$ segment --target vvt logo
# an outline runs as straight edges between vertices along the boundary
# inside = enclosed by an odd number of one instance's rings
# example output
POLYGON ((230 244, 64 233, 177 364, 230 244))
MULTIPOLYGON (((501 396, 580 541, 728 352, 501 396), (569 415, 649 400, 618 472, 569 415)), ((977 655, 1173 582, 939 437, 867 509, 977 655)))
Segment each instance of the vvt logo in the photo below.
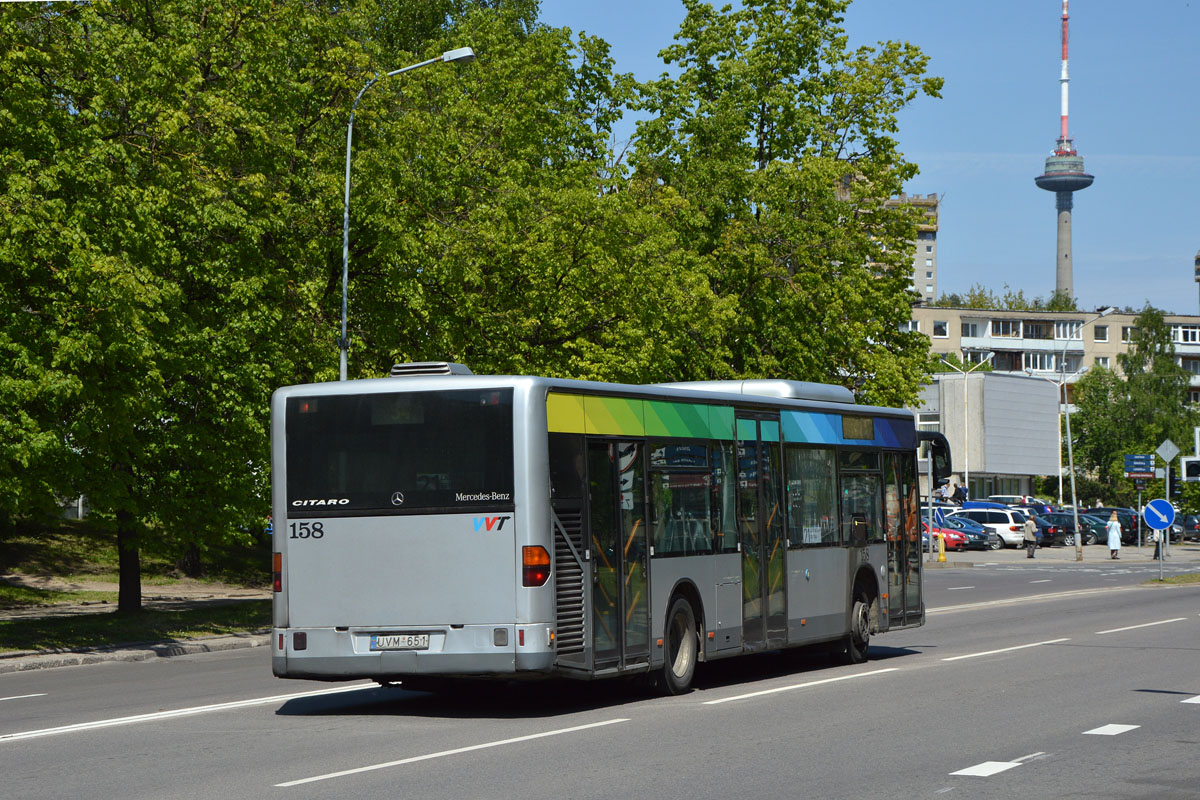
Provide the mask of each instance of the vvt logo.
POLYGON ((475 533, 485 529, 489 532, 494 530, 498 531, 502 529, 505 522, 511 518, 510 514, 505 516, 485 517, 474 517, 474 527, 475 533))

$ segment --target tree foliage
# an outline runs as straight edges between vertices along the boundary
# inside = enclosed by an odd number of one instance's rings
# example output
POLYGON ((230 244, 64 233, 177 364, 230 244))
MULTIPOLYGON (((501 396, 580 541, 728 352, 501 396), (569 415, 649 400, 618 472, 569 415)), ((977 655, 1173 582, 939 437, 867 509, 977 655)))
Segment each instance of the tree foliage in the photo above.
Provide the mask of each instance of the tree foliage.
MULTIPOLYGON (((1075 385, 1074 400, 1077 410, 1072 416, 1076 467, 1094 474, 1111 500, 1132 505, 1137 494, 1131 483, 1123 477, 1124 455, 1154 453, 1164 440, 1170 439, 1182 447, 1192 440, 1192 429, 1200 420, 1188 401, 1189 373, 1176 362, 1170 326, 1165 323, 1162 312, 1147 305, 1137 317, 1128 352, 1117 356, 1121 375, 1108 369, 1096 368, 1083 375, 1075 385)), ((1162 481, 1150 491, 1162 491, 1162 481)))
POLYGON ((1024 311, 1044 311, 1053 312, 1078 311, 1076 299, 1056 291, 1046 298, 1027 298, 1022 290, 1014 291, 1005 283, 1003 295, 998 295, 981 284, 975 284, 964 296, 956 293, 943 294, 931 306, 990 310, 997 309, 1024 311))
POLYGON ((378 377, 396 360, 459 359, 477 370, 645 382, 694 378, 770 376, 839 382, 880 404, 911 402, 929 366, 926 337, 907 331, 916 211, 882 203, 917 172, 896 146, 897 114, 914 96, 939 92, 918 48, 891 42, 851 51, 840 22, 845 2, 756 0, 718 10, 691 0, 677 42, 662 52, 679 73, 641 86, 615 70, 606 42, 537 23, 537 0, 366 0, 336 4, 258 0, 101 1, 83 4, 19 4, 0 15, 0 469, 0 518, 53 509, 60 498, 87 495, 96 520, 112 527, 122 554, 121 610, 139 607, 138 548, 201 549, 261 527, 267 508, 269 394, 280 385, 333 379, 337 375, 345 128, 352 100, 370 78, 467 44, 478 52, 475 64, 425 68, 374 84, 356 112, 351 198, 350 370, 352 377, 378 377), (648 114, 631 153, 612 151, 613 124, 632 106, 648 114))

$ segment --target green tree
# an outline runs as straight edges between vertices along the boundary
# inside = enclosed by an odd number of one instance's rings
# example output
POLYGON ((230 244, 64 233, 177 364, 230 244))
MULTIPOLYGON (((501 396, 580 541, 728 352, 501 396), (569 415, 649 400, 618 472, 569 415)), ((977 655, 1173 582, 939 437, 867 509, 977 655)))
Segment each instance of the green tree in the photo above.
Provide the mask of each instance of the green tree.
MULTIPOLYGON (((1072 419, 1077 467, 1094 473, 1112 498, 1130 505, 1136 491, 1123 476, 1123 459, 1126 454, 1153 453, 1166 438, 1180 444, 1190 441, 1198 415, 1188 402, 1189 373, 1176 363, 1171 329, 1162 312, 1147 305, 1136 319, 1129 350, 1117 357, 1121 376, 1102 368, 1093 369, 1076 383, 1074 398, 1077 410, 1072 419)), ((1160 481, 1151 491, 1161 491, 1163 487, 1160 481)))
POLYGON ((358 55, 344 50, 346 14, 268 0, 220 4, 185 0, 167 5, 133 3, 31 4, 7 10, 0 20, 0 80, 3 242, 0 246, 5 317, 0 343, 10 364, 0 391, 19 402, 21 417, 5 414, 5 426, 19 430, 18 451, 38 460, 38 490, 46 494, 87 494, 95 517, 115 531, 120 557, 119 611, 140 608, 139 546, 147 543, 178 550, 261 526, 265 513, 267 469, 266 399, 280 379, 316 373, 311 320, 326 277, 309 266, 324 261, 321 242, 331 226, 322 198, 333 191, 309 149, 337 134, 329 112, 344 105, 346 76, 359 72, 358 55))
POLYGON ((964 296, 956 293, 944 294, 931 304, 936 307, 948 307, 987 310, 1050 311, 1078 311, 1077 302, 1072 298, 1056 291, 1047 298, 1027 298, 1022 290, 1013 291, 1006 283, 1002 297, 980 284, 975 284, 964 296))
POLYGON ((715 296, 738 310, 722 339, 732 375, 779 376, 844 383, 870 402, 900 403, 913 401, 928 360, 928 339, 900 328, 911 315, 911 261, 919 213, 912 208, 883 206, 917 170, 903 159, 892 136, 897 129, 896 114, 920 92, 937 96, 942 81, 924 76, 927 58, 913 45, 890 42, 850 51, 841 22, 846 2, 755 0, 717 10, 699 0, 685 0, 687 14, 674 43, 660 54, 679 71, 643 86, 639 106, 652 117, 640 123, 633 163, 638 174, 680 195, 693 212, 679 218, 681 242, 700 258, 715 296))

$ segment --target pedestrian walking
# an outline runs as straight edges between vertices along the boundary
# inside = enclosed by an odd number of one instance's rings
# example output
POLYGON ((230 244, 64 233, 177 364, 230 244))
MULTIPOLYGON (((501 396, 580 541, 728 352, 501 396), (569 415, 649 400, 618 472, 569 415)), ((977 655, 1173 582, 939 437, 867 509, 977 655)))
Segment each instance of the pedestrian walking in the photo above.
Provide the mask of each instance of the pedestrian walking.
POLYGON ((967 493, 964 486, 955 484, 954 487, 952 497, 955 502, 960 505, 967 499, 967 493))
POLYGON ((1023 537, 1027 552, 1027 557, 1031 559, 1035 557, 1035 550, 1037 546, 1037 526, 1032 516, 1026 518, 1023 528, 1023 537))
POLYGON ((1110 558, 1115 559, 1119 559, 1119 553, 1121 546, 1121 526, 1118 517, 1117 512, 1113 511, 1106 525, 1107 537, 1107 541, 1110 552, 1110 558))

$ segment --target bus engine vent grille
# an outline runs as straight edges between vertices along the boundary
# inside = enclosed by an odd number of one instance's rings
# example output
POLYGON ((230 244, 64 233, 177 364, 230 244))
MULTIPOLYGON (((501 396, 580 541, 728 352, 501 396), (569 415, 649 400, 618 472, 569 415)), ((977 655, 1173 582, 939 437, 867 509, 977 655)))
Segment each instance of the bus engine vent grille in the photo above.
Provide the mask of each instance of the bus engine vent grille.
POLYGON ((444 362, 434 362, 415 362, 395 364, 391 369, 389 375, 393 377, 427 376, 436 375, 471 375, 475 374, 463 364, 444 362))
POLYGON ((555 553, 556 627, 556 643, 557 657, 560 662, 576 662, 582 660, 585 646, 585 577, 584 566, 576 556, 583 553, 583 508, 565 508, 557 504, 554 509, 561 526, 556 525, 554 533, 555 553))

